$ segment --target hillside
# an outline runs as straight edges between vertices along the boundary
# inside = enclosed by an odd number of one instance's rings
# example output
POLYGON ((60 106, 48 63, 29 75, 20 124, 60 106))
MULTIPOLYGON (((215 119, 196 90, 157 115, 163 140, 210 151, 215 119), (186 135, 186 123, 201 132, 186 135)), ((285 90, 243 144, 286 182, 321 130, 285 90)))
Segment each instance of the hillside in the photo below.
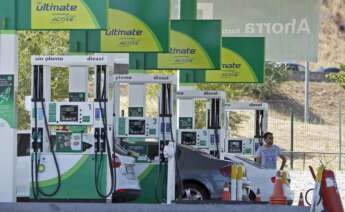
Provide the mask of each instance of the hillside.
MULTIPOLYGON (((309 87, 309 95, 310 117, 312 122, 332 124, 338 121, 338 107, 340 101, 344 107, 345 103, 345 91, 334 83, 318 82, 310 82, 309 87)), ((287 105, 293 109, 296 118, 303 121, 304 113, 304 82, 287 81, 283 83, 278 87, 276 89, 273 95, 269 98, 269 102, 276 103, 273 105, 276 105, 275 110, 282 112, 286 114, 288 111, 286 105, 287 105), (284 107, 278 107, 284 105, 284 107)))
POLYGON ((323 2, 320 11, 320 33, 319 38, 320 40, 319 44, 318 63, 311 63, 311 69, 314 70, 320 67, 337 66, 345 63, 345 7, 345 0, 323 0, 323 2))
MULTIPOLYGON (((323 0, 320 12, 320 27, 318 61, 309 65, 312 71, 322 67, 327 67, 338 66, 341 64, 345 64, 345 0, 323 0)), ((338 105, 341 100, 345 106, 345 91, 333 83, 323 83, 311 82, 309 87, 310 97, 311 120, 322 123, 324 122, 329 124, 338 121, 338 105)), ((268 101, 280 101, 289 102, 290 107, 294 108, 295 114, 299 119, 303 120, 304 104, 304 82, 287 81, 281 84, 276 90, 273 96, 268 101)), ((283 112, 281 108, 279 110, 279 104, 276 104, 276 110, 283 112)))

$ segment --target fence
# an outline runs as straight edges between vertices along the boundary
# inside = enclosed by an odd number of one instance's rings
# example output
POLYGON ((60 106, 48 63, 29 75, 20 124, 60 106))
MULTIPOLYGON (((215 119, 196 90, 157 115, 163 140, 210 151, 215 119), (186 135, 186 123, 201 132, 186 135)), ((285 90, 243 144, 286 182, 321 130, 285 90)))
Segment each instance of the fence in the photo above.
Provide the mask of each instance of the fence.
MULTIPOLYGON (((276 100, 268 102, 269 106, 268 117, 268 131, 273 132, 274 136, 274 143, 283 149, 284 153, 288 159, 287 167, 297 170, 305 170, 309 165, 318 166, 321 162, 331 169, 345 170, 345 145, 342 144, 342 138, 345 138, 345 131, 342 130, 345 118, 342 112, 344 105, 340 101, 331 108, 321 108, 320 111, 315 110, 310 112, 310 118, 309 123, 304 123, 304 107, 292 101, 285 101, 276 100)), ((254 128, 254 115, 249 114, 240 114, 243 121, 237 131, 237 136, 242 137, 253 136, 254 128)))
POLYGON ((310 119, 308 123, 304 122, 304 112, 303 107, 292 101, 269 101, 269 112, 268 129, 274 132, 276 138, 275 143, 285 150, 287 152, 291 152, 289 157, 290 161, 289 165, 294 169, 304 169, 308 165, 312 165, 316 166, 320 164, 320 161, 329 167, 335 169, 344 169, 343 163, 345 150, 342 144, 342 139, 345 135, 342 129, 343 120, 344 120, 341 108, 343 106, 340 100, 334 107, 327 110, 320 108, 310 112, 310 119))

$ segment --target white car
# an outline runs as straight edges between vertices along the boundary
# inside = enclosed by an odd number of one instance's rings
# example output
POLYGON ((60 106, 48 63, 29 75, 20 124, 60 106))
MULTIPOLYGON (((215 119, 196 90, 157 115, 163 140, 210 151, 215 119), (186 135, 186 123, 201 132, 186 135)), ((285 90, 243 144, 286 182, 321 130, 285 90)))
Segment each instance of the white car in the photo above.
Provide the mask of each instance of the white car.
MULTIPOLYGON (((261 200, 264 201, 269 201, 270 197, 272 194, 274 187, 272 180, 276 176, 277 170, 269 169, 265 169, 258 166, 255 162, 230 153, 222 153, 221 155, 221 159, 226 160, 230 160, 243 165, 245 169, 248 180, 250 181, 251 188, 255 193, 259 188, 260 190, 261 200)), ((293 193, 290 188, 288 183, 288 185, 284 188, 283 187, 285 195, 287 196, 288 202, 292 203, 293 197, 293 193)))

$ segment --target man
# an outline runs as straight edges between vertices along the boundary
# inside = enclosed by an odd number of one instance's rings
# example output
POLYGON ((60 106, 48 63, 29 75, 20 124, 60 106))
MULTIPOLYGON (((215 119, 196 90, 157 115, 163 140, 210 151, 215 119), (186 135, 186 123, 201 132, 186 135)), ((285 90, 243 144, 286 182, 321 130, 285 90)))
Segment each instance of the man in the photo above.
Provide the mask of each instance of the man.
POLYGON ((280 170, 284 170, 282 169, 284 168, 286 163, 286 159, 284 155, 282 155, 281 149, 276 145, 273 144, 273 133, 269 132, 266 132, 263 136, 264 141, 264 145, 260 146, 257 151, 256 154, 256 162, 264 168, 269 169, 276 169, 277 167, 277 157, 280 157, 282 161, 280 168, 280 170))

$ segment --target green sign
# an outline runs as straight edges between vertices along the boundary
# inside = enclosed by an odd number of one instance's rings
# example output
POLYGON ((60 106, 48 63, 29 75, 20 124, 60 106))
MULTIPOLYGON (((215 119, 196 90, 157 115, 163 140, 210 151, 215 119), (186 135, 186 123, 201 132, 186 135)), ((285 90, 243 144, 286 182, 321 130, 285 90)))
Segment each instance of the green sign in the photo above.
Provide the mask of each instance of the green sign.
POLYGON ((70 50, 73 51, 100 52, 168 52, 169 48, 170 11, 170 4, 169 0, 128 0, 124 1, 114 0, 110 0, 110 6, 108 10, 108 27, 106 31, 93 31, 89 30, 84 33, 76 32, 71 32, 71 41, 70 50), (80 49, 75 42, 83 43, 87 43, 86 48, 80 49), (155 5, 149 8, 147 5, 155 5))
POLYGON ((0 29, 15 30, 29 30, 33 29, 40 30, 50 30, 54 29, 58 30, 79 29, 106 29, 107 23, 107 16, 108 0, 32 0, 10 0, 0 5, 0 29))
MULTIPOLYGON (((149 69, 220 69, 221 43, 221 22, 218 20, 171 20, 170 45, 169 53, 151 53, 145 54, 145 61, 144 68, 149 69)), ((130 64, 130 69, 136 69, 133 63, 130 64)))
POLYGON ((193 73, 193 71, 181 71, 180 75, 181 83, 262 83, 264 80, 264 72, 265 50, 265 39, 262 37, 226 37, 222 39, 222 66, 220 70, 216 70, 196 71, 199 73, 193 73))
POLYGON ((16 128, 16 118, 15 114, 14 97, 14 75, 0 75, 0 127, 7 127, 16 128))

